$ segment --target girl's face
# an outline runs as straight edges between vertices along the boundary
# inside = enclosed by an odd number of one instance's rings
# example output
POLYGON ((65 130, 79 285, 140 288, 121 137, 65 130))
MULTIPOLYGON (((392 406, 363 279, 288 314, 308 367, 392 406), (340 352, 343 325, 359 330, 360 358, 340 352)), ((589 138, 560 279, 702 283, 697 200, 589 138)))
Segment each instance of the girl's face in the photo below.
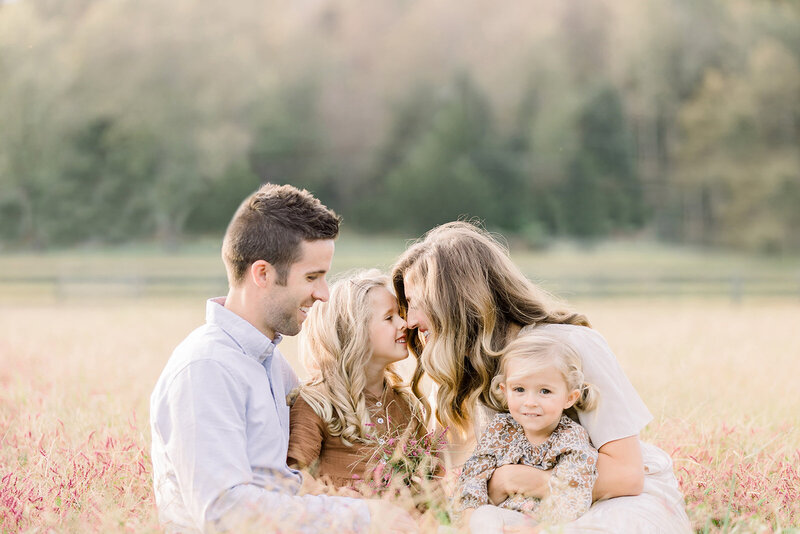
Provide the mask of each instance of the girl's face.
POLYGON ((407 316, 408 328, 416 328, 424 341, 426 341, 430 333, 429 328, 429 321, 425 312, 421 310, 420 306, 421 288, 406 276, 404 279, 404 291, 407 302, 407 316))
POLYGON ((370 341, 372 350, 372 361, 384 365, 388 365, 405 359, 408 355, 406 340, 406 322, 400 317, 397 300, 391 292, 383 287, 375 287, 369 291, 369 297, 371 317, 368 324, 370 341))
POLYGON ((551 365, 536 369, 527 368, 522 362, 513 360, 508 362, 506 370, 506 381, 500 386, 507 399, 510 414, 523 428, 527 437, 532 444, 542 443, 550 436, 557 426, 563 411, 573 405, 578 399, 579 391, 569 389, 560 371, 551 365))

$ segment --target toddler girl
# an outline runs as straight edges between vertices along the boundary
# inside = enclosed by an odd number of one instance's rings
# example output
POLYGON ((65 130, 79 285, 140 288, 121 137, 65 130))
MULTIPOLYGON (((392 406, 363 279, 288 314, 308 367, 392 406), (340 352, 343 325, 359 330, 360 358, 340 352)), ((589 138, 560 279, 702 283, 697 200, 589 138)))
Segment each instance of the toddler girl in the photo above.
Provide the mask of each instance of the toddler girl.
POLYGON ((592 410, 598 401, 595 387, 584 383, 580 357, 567 343, 535 332, 522 334, 507 346, 502 356, 499 373, 492 382, 492 392, 499 404, 507 408, 509 413, 497 413, 484 432, 474 452, 464 465, 455 497, 455 508, 460 511, 477 508, 469 520, 472 532, 502 531, 502 526, 524 522, 526 515, 541 523, 563 523, 573 520, 588 510, 592 501, 592 491, 596 475, 597 452, 591 445, 587 432, 563 412, 571 408, 584 411, 592 410), (496 468, 508 464, 524 464, 552 471, 549 497, 542 500, 521 495, 510 496, 497 507, 489 505, 487 483, 496 468))
POLYGON ((364 491, 364 482, 373 481, 380 453, 392 439, 416 440, 425 436, 422 402, 405 386, 394 365, 408 357, 405 320, 400 317, 396 298, 391 291, 389 277, 371 269, 339 281, 331 287, 329 301, 316 303, 310 312, 300 336, 300 357, 310 376, 300 388, 290 414, 290 433, 287 463, 293 467, 308 469, 311 475, 337 488, 346 487, 364 491))

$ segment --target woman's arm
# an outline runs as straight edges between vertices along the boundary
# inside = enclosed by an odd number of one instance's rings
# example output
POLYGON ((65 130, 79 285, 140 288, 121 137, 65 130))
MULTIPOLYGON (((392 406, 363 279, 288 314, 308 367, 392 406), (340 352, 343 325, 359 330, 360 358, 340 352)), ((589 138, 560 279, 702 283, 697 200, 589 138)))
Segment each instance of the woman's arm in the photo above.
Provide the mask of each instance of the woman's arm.
MULTIPOLYGON (((597 471, 598 475, 592 493, 593 501, 615 497, 640 494, 643 488, 644 478, 644 470, 638 436, 633 436, 605 443, 598 451, 597 471)), ((505 465, 496 469, 488 484, 489 499, 496 506, 510 495, 519 493, 542 499, 549 495, 549 480, 552 472, 524 465, 505 465)))
POLYGON ((513 494, 521 494, 542 499, 549 495, 549 481, 551 474, 551 470, 543 470, 530 466, 519 464, 507 464, 496 469, 488 482, 488 491, 489 499, 492 504, 497 505, 513 494))
POLYGON ((593 501, 622 496, 633 496, 638 495, 642 492, 644 481, 644 468, 638 436, 632 436, 609 442, 598 448, 598 460, 597 464, 598 476, 593 489, 593 501))

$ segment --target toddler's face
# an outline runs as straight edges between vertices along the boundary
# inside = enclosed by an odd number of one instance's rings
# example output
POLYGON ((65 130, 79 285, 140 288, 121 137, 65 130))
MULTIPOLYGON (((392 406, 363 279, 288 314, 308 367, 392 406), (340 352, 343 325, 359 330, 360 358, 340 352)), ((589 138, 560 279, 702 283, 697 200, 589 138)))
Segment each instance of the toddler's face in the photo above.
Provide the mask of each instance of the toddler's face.
POLYGON ((506 396, 510 414, 523 428, 528 439, 534 444, 539 444, 546 440, 555 429, 564 410, 572 406, 578 398, 579 393, 576 389, 570 391, 560 371, 552 365, 533 370, 515 361, 509 361, 506 370, 506 381, 501 386, 506 396))

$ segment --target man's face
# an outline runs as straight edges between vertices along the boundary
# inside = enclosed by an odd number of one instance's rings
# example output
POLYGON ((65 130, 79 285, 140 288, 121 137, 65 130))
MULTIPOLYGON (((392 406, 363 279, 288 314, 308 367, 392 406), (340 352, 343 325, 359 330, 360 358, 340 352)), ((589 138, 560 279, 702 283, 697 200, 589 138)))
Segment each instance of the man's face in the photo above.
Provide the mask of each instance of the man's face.
POLYGON ((290 265, 285 285, 280 285, 273 279, 266 301, 264 322, 273 334, 280 333, 284 335, 293 336, 298 334, 311 307, 316 300, 327 301, 329 296, 328 286, 325 277, 330 268, 334 251, 334 240, 317 240, 313 241, 302 241, 300 245, 300 260, 290 265))

